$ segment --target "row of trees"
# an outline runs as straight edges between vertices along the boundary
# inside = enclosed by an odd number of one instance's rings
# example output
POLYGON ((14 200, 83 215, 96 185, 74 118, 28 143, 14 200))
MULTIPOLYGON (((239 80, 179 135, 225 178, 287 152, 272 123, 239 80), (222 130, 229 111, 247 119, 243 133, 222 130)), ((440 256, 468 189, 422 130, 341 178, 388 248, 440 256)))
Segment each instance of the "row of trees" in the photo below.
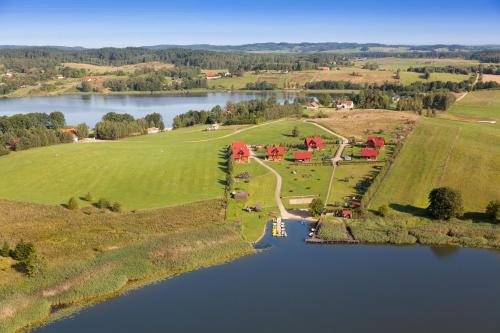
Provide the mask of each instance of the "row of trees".
POLYGON ((147 129, 151 127, 156 127, 162 130, 165 128, 162 116, 158 113, 154 113, 146 115, 145 118, 136 119, 131 115, 126 113, 124 114, 120 114, 113 112, 109 112, 103 116, 101 121, 96 124, 95 130, 97 138, 105 140, 115 140, 130 136, 147 134, 147 129))
POLYGON ((258 99, 249 101, 245 101, 237 103, 228 102, 223 109, 219 104, 209 111, 200 110, 202 111, 191 110, 183 114, 175 116, 173 122, 173 127, 176 128, 191 126, 198 124, 211 124, 215 123, 234 124, 255 124, 263 121, 282 118, 289 116, 299 116, 302 111, 301 106, 295 102, 291 104, 287 102, 283 104, 278 103, 276 98, 272 97, 268 99, 258 99))

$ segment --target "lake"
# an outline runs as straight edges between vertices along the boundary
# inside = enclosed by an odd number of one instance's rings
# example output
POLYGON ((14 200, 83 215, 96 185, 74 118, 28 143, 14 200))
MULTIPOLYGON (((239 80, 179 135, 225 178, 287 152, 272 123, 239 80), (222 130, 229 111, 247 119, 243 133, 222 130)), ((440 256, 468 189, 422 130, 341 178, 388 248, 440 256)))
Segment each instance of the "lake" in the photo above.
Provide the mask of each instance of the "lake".
POLYGON ((173 119, 176 115, 192 110, 208 110, 217 105, 225 105, 227 101, 237 102, 259 98, 265 98, 275 95, 280 103, 286 99, 291 101, 297 95, 281 93, 208 93, 196 95, 165 95, 161 96, 141 95, 110 96, 102 95, 67 95, 44 97, 32 97, 5 99, 0 99, 0 116, 21 113, 40 112, 49 113, 55 111, 60 111, 64 113, 68 124, 87 123, 92 128, 107 112, 128 113, 139 119, 151 113, 156 112, 162 114, 166 127, 171 127, 173 119))
POLYGON ((278 240, 266 235, 263 242, 271 246, 256 255, 241 258, 226 264, 202 269, 153 284, 83 310, 75 315, 34 330, 39 333, 78 332, 201 332, 209 333, 232 332, 439 332, 500 332, 500 253, 491 250, 442 247, 434 248, 419 246, 319 245, 308 245, 303 242, 307 228, 295 221, 287 221, 288 238, 278 240))

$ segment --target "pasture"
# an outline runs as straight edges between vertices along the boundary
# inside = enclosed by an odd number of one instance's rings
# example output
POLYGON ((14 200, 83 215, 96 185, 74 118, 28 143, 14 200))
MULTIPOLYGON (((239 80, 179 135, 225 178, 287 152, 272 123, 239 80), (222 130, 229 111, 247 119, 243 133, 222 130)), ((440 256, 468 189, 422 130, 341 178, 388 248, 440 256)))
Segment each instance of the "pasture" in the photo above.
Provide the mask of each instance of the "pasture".
POLYGON ((500 187, 493 185, 500 183, 500 131, 495 127, 485 124, 469 123, 427 118, 421 120, 408 138, 403 148, 377 193, 370 204, 370 208, 375 209, 384 204, 396 210, 405 212, 420 213, 428 206, 428 194, 433 188, 441 186, 449 186, 459 190, 462 194, 465 212, 483 212, 489 201, 500 197, 500 187))
POLYGON ((483 119, 485 118, 500 119, 500 90, 477 90, 479 91, 474 91, 468 94, 461 100, 452 105, 452 106, 447 112, 454 115, 459 115, 471 117, 474 119, 483 119))
MULTIPOLYGON (((203 131, 204 126, 181 129, 165 133, 135 137, 117 141, 58 145, 18 152, 0 158, 0 172, 10 176, 3 178, 0 190, 0 198, 21 201, 56 205, 65 204, 70 197, 82 197, 89 191, 95 199, 105 198, 113 202, 118 201, 128 210, 170 206, 210 199, 220 198, 223 194, 225 174, 221 165, 225 162, 222 151, 231 141, 240 140, 250 143, 273 144, 296 142, 297 138, 292 138, 290 134, 294 126, 298 126, 302 136, 320 134, 321 130, 313 125, 294 120, 285 120, 276 122, 239 133, 233 136, 217 139, 222 136, 233 133, 233 130, 223 130, 212 132, 203 131)), ((80 200, 81 205, 90 204, 80 200)))
POLYGON ((455 58, 405 58, 387 57, 382 58, 376 58, 365 60, 360 60, 356 62, 356 66, 361 67, 367 62, 371 63, 375 63, 379 64, 380 68, 395 71, 399 68, 403 71, 410 67, 438 66, 457 65, 470 65, 479 64, 479 62, 474 60, 470 60, 455 58))

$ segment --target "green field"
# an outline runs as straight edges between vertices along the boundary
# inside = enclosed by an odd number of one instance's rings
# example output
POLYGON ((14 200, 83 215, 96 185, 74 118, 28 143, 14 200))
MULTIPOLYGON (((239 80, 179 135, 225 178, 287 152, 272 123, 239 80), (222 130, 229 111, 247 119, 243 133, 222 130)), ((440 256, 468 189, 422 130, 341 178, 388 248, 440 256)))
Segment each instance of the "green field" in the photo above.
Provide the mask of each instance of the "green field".
POLYGON ((481 90, 477 91, 474 91, 468 94, 461 100, 452 105, 448 112, 451 114, 487 118, 500 119, 500 90, 481 90))
POLYGON ((298 139, 289 136, 294 126, 298 126, 302 136, 318 134, 322 134, 322 130, 313 125, 293 120, 286 120, 263 126, 229 137, 218 140, 209 140, 232 132, 223 130, 215 132, 204 132, 201 127, 188 128, 160 134, 136 137, 113 142, 100 142, 84 144, 68 144, 28 150, 14 153, 0 159, 0 173, 10 176, 3 178, 0 190, 0 197, 12 200, 49 204, 65 204, 70 197, 80 197, 89 192, 97 199, 102 197, 112 201, 118 201, 127 209, 137 209, 170 206, 222 197, 225 175, 219 164, 224 162, 221 152, 226 145, 235 140, 262 144, 297 143, 298 139), (206 139, 210 141, 192 142, 206 139))
POLYGON ((468 65, 479 64, 479 61, 461 59, 457 58, 405 58, 387 57, 382 58, 375 58, 367 60, 357 61, 355 65, 360 67, 367 62, 371 63, 375 63, 379 64, 380 68, 395 71, 399 68, 403 71, 410 67, 419 67, 430 66, 435 67, 451 65, 468 65))
POLYGON ((370 207, 375 209, 381 205, 386 204, 398 210, 403 211, 416 212, 428 206, 427 194, 434 188, 440 186, 448 186, 458 189, 462 194, 465 210, 471 212, 483 212, 487 203, 491 200, 500 198, 500 187, 495 185, 500 183, 500 130, 487 124, 481 124, 424 118, 418 124, 416 128, 410 136, 377 194, 370 203, 370 207))
POLYGON ((430 73, 430 77, 427 81, 423 78, 421 73, 411 72, 406 72, 402 71, 400 74, 400 79, 401 83, 405 84, 410 84, 417 81, 431 82, 432 81, 441 81, 445 82, 449 81, 454 82, 459 82, 470 79, 469 75, 460 74, 442 73, 430 73))

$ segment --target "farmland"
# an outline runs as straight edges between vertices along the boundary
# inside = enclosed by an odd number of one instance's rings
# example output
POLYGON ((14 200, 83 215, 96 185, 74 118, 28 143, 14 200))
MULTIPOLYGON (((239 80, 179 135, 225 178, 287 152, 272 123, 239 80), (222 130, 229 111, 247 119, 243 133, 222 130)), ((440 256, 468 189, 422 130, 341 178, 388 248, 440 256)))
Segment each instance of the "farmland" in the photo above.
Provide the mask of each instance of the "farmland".
POLYGON ((375 209, 381 205, 386 204, 398 211, 418 213, 428 206, 427 196, 431 189, 440 186, 448 186, 458 189, 462 194, 465 211, 474 212, 483 212, 486 205, 489 201, 500 196, 499 188, 491 185, 500 183, 498 171, 500 167, 500 149, 496 143, 500 142, 500 130, 487 124, 467 123, 434 119, 422 119, 408 139, 400 154, 382 185, 378 193, 370 203, 370 207, 375 209))
POLYGON ((488 118, 500 120, 500 90, 483 90, 481 91, 474 91, 466 95, 464 98, 453 105, 448 112, 451 114, 456 115, 472 117, 474 119, 483 119, 488 118))

